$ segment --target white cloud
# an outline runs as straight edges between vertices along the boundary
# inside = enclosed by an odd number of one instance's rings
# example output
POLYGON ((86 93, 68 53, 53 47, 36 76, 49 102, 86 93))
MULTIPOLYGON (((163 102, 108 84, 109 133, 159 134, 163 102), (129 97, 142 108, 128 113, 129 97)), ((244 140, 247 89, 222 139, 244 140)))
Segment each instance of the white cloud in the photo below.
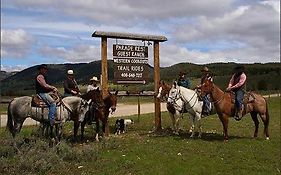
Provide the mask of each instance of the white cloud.
MULTIPOLYGON (((38 53, 44 56, 58 59, 62 62, 85 62, 100 59, 100 44, 99 39, 92 39, 91 34, 96 30, 164 35, 168 36, 168 41, 162 44, 160 50, 161 66, 167 66, 181 62, 205 63, 230 61, 247 62, 264 62, 279 61, 280 41, 280 0, 257 1, 217 0, 179 0, 175 1, 161 0, 134 1, 130 0, 106 0, 102 1, 94 0, 85 0, 81 1, 73 0, 66 1, 58 0, 41 1, 35 0, 4 0, 2 5, 20 13, 15 12, 11 15, 9 10, 0 13, 4 28, 17 29, 21 30, 8 30, 16 32, 18 37, 5 39, 5 44, 2 44, 1 55, 6 56, 21 57, 29 53, 31 45, 35 43, 30 35, 38 37, 39 42, 34 46, 41 49, 33 52, 31 57, 37 57, 38 53)), ((110 46, 114 42, 109 40, 108 57, 112 54, 110 46)))
POLYGON ((21 58, 25 56, 29 52, 33 42, 34 42, 34 38, 25 31, 21 29, 13 30, 7 30, 3 29, 2 31, 1 29, 1 58, 10 57, 21 58))
POLYGON ((280 14, 280 0, 269 0, 265 1, 262 1, 261 4, 268 5, 270 6, 276 11, 280 14))
POLYGON ((64 60, 64 61, 73 63, 82 62, 88 62, 100 59, 100 49, 98 46, 88 45, 78 45, 74 47, 69 49, 68 49, 64 47, 60 47, 52 48, 48 46, 41 48, 40 53, 41 51, 41 54, 47 57, 59 58, 64 60))
POLYGON ((7 66, 1 65, 1 71, 11 72, 16 71, 20 71, 25 69, 29 67, 30 66, 24 65, 12 65, 14 66, 9 65, 7 66))
POLYGON ((234 10, 219 17, 200 17, 195 25, 186 24, 177 28, 173 34, 175 42, 187 43, 191 43, 195 44, 199 42, 202 46, 202 49, 207 48, 209 43, 215 45, 223 41, 225 46, 229 43, 232 48, 228 48, 215 50, 211 49, 203 53, 208 52, 212 58, 213 56, 233 58, 238 61, 243 62, 253 62, 278 61, 280 58, 279 54, 280 48, 280 39, 279 34, 280 30, 279 25, 279 14, 264 4, 256 4, 251 6, 241 6, 234 10), (204 42, 206 45, 204 48, 204 42))

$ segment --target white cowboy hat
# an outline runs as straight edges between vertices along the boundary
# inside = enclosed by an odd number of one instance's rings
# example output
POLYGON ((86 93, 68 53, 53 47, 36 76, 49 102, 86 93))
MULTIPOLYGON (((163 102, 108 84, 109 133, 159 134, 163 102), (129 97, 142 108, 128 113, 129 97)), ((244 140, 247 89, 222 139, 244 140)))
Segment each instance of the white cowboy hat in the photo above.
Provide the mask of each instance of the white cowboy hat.
POLYGON ((97 77, 93 76, 90 80, 91 81, 99 81, 97 77))
POLYGON ((67 74, 72 75, 74 74, 73 70, 69 70, 68 69, 67 74))

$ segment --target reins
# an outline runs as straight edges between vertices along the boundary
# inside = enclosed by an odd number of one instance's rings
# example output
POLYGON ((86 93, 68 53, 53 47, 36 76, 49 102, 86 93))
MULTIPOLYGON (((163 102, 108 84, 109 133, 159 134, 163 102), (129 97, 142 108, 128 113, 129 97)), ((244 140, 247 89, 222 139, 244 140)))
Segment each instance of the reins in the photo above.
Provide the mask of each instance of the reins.
MULTIPOLYGON (((224 99, 225 93, 223 90, 223 95, 221 96, 222 97, 217 100, 213 101, 210 100, 210 102, 214 103, 215 104, 219 103, 220 101, 224 99)), ((213 93, 214 86, 212 86, 211 93, 213 93)))
MULTIPOLYGON (((173 100, 173 105, 178 107, 182 108, 182 106, 180 106, 175 102, 180 99, 184 102, 184 104, 188 103, 189 104, 195 96, 196 94, 196 92, 194 92, 194 93, 190 99, 188 101, 181 95, 180 90, 178 90, 176 96, 176 98, 168 97, 169 98, 173 100)), ((187 110, 187 112, 194 107, 197 101, 198 101, 198 97, 193 104, 193 106, 192 104, 189 108, 185 109, 187 110)))

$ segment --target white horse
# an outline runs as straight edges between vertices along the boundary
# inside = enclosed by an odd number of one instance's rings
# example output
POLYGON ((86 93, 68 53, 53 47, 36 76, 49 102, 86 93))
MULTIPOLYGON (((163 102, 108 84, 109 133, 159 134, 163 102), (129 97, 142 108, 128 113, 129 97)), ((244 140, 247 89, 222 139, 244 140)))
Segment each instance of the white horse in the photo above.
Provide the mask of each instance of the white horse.
MULTIPOLYGON (((169 103, 173 105, 175 109, 175 115, 178 116, 174 118, 181 118, 183 114, 185 111, 190 114, 191 127, 190 130, 191 134, 190 138, 194 137, 195 133, 194 129, 195 127, 195 123, 199 124, 198 125, 199 131, 198 137, 201 138, 202 133, 201 116, 203 104, 203 101, 199 101, 199 97, 196 92, 190 89, 185 88, 181 86, 178 86, 176 82, 175 82, 169 92, 168 103, 169 103)), ((178 124, 174 125, 178 127, 178 124)))
MULTIPOLYGON (((49 123, 48 115, 49 111, 48 107, 43 109, 36 107, 32 107, 31 105, 32 101, 32 97, 28 96, 21 96, 23 97, 18 97, 13 99, 9 104, 8 109, 8 115, 7 126, 9 130, 13 136, 14 138, 16 135, 16 133, 19 133, 26 118, 30 117, 31 118, 42 123, 49 123)), ((58 107, 57 106, 56 114, 56 118, 62 123, 63 123, 68 119, 79 116, 77 117, 81 118, 88 110, 88 104, 86 101, 79 97, 73 96, 69 96, 71 97, 66 97, 62 99, 61 103, 63 104, 58 107)), ((60 130, 59 133, 61 132, 60 130)))

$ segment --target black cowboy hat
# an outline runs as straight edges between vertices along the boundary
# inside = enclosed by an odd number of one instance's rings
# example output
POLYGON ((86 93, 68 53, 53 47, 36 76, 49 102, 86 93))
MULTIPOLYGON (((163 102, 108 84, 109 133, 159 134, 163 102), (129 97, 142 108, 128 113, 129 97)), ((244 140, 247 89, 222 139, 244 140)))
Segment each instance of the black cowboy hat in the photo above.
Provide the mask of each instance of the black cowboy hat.
POLYGON ((38 66, 37 69, 39 70, 44 69, 48 69, 46 64, 42 64, 38 66))
POLYGON ((245 69, 246 68, 242 65, 238 65, 233 69, 236 71, 244 71, 245 69))
POLYGON ((186 75, 186 73, 181 71, 179 72, 179 76, 186 75))

